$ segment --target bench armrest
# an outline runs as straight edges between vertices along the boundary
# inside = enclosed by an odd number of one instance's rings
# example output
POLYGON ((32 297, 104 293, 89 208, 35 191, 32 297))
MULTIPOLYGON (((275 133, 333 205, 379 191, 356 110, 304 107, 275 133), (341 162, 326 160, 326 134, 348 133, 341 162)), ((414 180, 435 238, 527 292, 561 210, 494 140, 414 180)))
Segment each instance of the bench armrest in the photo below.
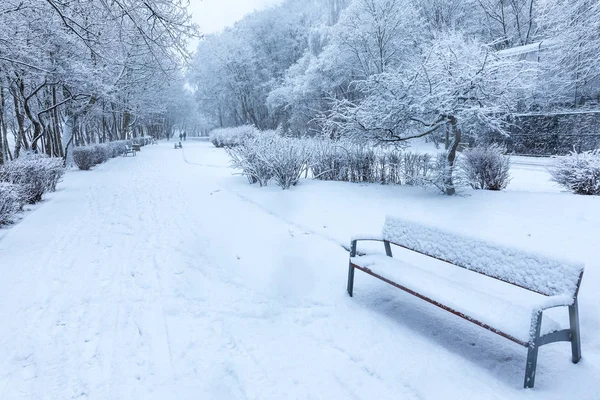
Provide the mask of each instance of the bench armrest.
POLYGON ((572 296, 566 295, 556 295, 554 296, 550 296, 545 299, 539 303, 534 312, 541 312, 545 310, 558 307, 571 306, 574 304, 575 300, 572 296))
POLYGON ((350 258, 356 257, 357 253, 357 243, 360 241, 370 241, 383 242, 386 254, 390 257, 392 257, 392 253, 390 243, 381 236, 379 235, 361 235, 352 237, 351 241, 350 250, 350 258))
POLYGON ((351 237, 351 241, 353 242, 364 241, 383 241, 383 239, 381 235, 380 235, 360 234, 362 235, 356 235, 351 237))

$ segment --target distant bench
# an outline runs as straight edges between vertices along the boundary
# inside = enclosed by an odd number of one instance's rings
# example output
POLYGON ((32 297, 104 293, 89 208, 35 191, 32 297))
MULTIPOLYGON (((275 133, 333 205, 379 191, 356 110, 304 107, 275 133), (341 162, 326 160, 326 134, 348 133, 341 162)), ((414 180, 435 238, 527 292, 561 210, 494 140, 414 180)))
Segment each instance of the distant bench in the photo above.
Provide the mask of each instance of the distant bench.
POLYGON ((357 269, 514 342, 528 348, 524 387, 533 389, 539 346, 555 342, 566 341, 571 343, 573 364, 581 359, 580 335, 577 298, 584 268, 582 264, 557 260, 507 247, 494 245, 480 240, 443 231, 403 219, 388 217, 385 222, 381 238, 354 238, 351 243, 347 291, 353 297, 354 274, 357 269), (525 304, 509 304, 511 299, 499 298, 485 292, 468 288, 466 283, 453 281, 394 258, 392 254, 392 245, 397 246, 436 260, 435 267, 459 267, 540 295, 533 295, 536 299, 525 304), (543 310, 562 306, 568 307, 570 328, 561 330, 557 324, 544 318, 544 328, 550 325, 548 332, 541 332, 543 310), (357 255, 357 244, 361 241, 383 241, 385 254, 357 255))
MULTIPOLYGON (((136 146, 135 145, 131 146, 127 145, 129 146, 126 146, 124 151, 123 152, 123 157, 128 156, 128 154, 132 154, 132 156, 136 156, 136 151, 140 151, 138 150, 136 150, 136 146)), ((138 147, 139 149, 139 146, 138 147)))

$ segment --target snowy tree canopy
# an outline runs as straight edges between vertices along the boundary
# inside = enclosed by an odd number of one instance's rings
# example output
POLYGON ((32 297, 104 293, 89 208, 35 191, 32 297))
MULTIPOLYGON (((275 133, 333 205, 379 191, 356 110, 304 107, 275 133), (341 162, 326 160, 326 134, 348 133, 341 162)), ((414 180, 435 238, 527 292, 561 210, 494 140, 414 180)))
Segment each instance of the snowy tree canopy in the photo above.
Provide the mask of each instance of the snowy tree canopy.
POLYGON ((273 129, 279 126, 295 134, 322 133, 323 127, 335 126, 345 133, 371 132, 373 127, 386 131, 393 127, 399 137, 411 137, 413 127, 404 122, 418 119, 432 124, 441 115, 455 114, 462 129, 474 119, 485 126, 500 130, 503 117, 516 111, 528 112, 595 104, 600 93, 595 52, 599 44, 600 5, 595 1, 497 0, 313 0, 309 1, 287 0, 279 6, 256 12, 223 33, 208 37, 200 44, 190 78, 197 90, 196 96, 206 122, 214 127, 253 124, 260 128, 273 129), (553 43, 542 51, 536 43, 553 43), (341 127, 339 122, 351 120, 353 124, 341 127), (399 92, 408 102, 400 101, 399 92))
POLYGON ((142 133, 162 135, 169 131, 169 114, 165 100, 185 97, 181 68, 190 57, 186 49, 188 39, 198 33, 187 12, 187 0, 84 0, 76 2, 61 2, 54 0, 5 0, 0 5, 0 24, 3 28, 0 34, 0 119, 2 159, 18 157, 22 150, 43 151, 50 155, 61 156, 68 142, 73 141, 78 144, 115 139, 142 133))

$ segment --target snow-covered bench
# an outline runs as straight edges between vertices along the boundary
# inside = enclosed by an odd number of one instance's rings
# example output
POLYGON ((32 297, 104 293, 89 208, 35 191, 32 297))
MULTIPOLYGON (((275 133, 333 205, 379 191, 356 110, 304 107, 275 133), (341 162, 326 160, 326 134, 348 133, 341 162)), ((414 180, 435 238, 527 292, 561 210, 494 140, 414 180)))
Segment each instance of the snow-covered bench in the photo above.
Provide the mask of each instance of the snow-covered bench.
POLYGON ((132 156, 136 156, 136 151, 135 147, 130 146, 126 146, 124 152, 123 150, 123 155, 124 157, 128 155, 128 154, 132 154, 132 156))
POLYGON ((562 260, 558 260, 508 247, 491 244, 478 239, 438 230, 432 227, 394 217, 387 217, 381 237, 354 238, 351 243, 347 291, 353 296, 354 274, 356 268, 439 307, 523 346, 528 348, 524 385, 528 389, 534 386, 538 349, 545 344, 562 341, 571 342, 573 364, 579 362, 581 354, 577 298, 584 268, 583 264, 562 260), (568 307, 570 328, 564 329, 546 316, 542 319, 543 310, 562 306, 568 307), (379 241, 384 243, 385 254, 357 254, 357 243, 361 241, 379 241), (485 280, 485 277, 494 278, 493 284, 500 285, 507 290, 518 291, 519 296, 498 296, 502 291, 482 290, 475 281, 485 280), (392 256, 392 245, 400 247, 405 257, 421 260, 420 264, 403 261, 392 256), (508 288, 499 281, 512 285, 508 288), (516 290, 514 286, 528 291, 516 290))

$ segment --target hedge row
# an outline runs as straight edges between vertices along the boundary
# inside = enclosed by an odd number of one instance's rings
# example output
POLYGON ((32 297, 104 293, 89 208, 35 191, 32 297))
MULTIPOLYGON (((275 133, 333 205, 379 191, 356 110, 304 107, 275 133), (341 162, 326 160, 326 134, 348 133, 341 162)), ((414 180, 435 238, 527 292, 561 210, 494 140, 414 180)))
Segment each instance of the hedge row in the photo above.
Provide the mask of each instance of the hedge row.
POLYGON ((73 149, 73 161, 80 170, 89 170, 94 166, 105 162, 111 158, 113 158, 123 154, 127 148, 132 146, 132 141, 125 140, 121 141, 116 141, 100 144, 77 147, 73 149))
MULTIPOLYGON (((311 138, 290 138, 282 137, 275 132, 259 132, 250 127, 220 129, 210 134, 216 147, 226 147, 232 161, 232 166, 241 170, 251 183, 257 183, 261 186, 267 185, 271 180, 284 189, 296 185, 302 175, 312 175, 315 179, 348 182, 443 187, 443 181, 449 172, 445 154, 439 154, 438 157, 399 149, 377 147, 345 140, 334 141, 311 138)), ((503 149, 495 145, 467 150, 462 154, 455 168, 454 178, 455 184, 466 184, 475 189, 500 190, 505 188, 510 180, 509 170, 510 162, 509 158, 503 155, 503 149)))
POLYGON ((0 166, 0 225, 4 225, 12 222, 17 212, 20 211, 25 204, 33 204, 41 201, 44 194, 55 190, 58 183, 65 171, 63 160, 59 158, 52 158, 39 154, 25 154, 17 159, 0 166))

